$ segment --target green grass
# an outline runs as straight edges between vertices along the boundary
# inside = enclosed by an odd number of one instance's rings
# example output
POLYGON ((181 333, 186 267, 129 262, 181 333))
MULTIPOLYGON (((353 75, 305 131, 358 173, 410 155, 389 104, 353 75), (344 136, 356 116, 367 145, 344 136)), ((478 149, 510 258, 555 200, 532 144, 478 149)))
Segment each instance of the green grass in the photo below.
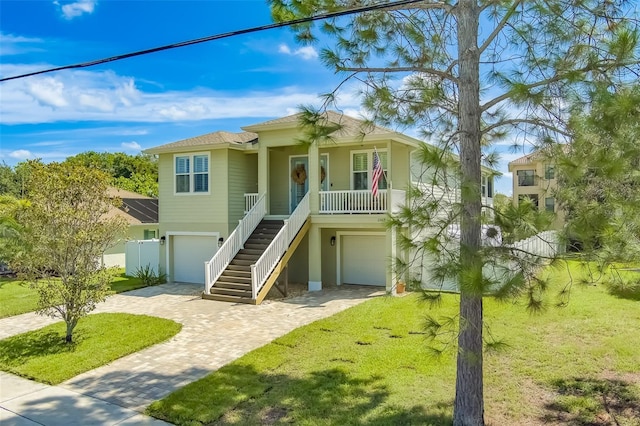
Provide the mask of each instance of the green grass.
MULTIPOLYGON (((434 358, 425 339, 424 326, 426 314, 443 319, 457 313, 457 295, 445 295, 439 308, 431 308, 414 294, 403 298, 377 298, 328 318, 298 329, 154 403, 147 410, 148 414, 180 425, 220 424, 381 425, 403 424, 438 425, 451 423, 455 378, 455 347, 438 358, 434 358)), ((604 286, 579 286, 572 286, 569 306, 562 308, 555 307, 555 293, 549 292, 547 311, 533 316, 521 304, 501 303, 487 299, 485 305, 486 318, 492 334, 506 343, 503 350, 488 353, 485 358, 485 408, 487 420, 492 424, 535 424, 554 420, 562 424, 582 424, 613 412, 620 425, 638 425, 636 418, 640 418, 640 333, 640 308, 638 302, 610 295, 604 286), (616 402, 617 411, 605 401, 616 402)), ((556 270, 553 274, 560 285, 568 276, 566 271, 556 270)))
MULTIPOLYGON (((37 294, 35 290, 30 288, 28 283, 23 282, 17 279, 5 278, 0 278, 0 318, 11 316, 34 311, 37 309, 37 294)), ((111 283, 111 288, 114 293, 120 293, 144 287, 144 285, 139 278, 126 276, 123 269, 115 276, 111 283)))
POLYGON ((38 330, 17 335, 0 341, 0 370, 5 371, 47 384, 58 384, 79 374, 106 364, 117 359, 168 339, 178 333, 182 326, 171 320, 148 316, 119 313, 92 314, 80 320, 73 333, 74 341, 71 345, 64 342, 66 330, 64 322, 56 323, 38 330))

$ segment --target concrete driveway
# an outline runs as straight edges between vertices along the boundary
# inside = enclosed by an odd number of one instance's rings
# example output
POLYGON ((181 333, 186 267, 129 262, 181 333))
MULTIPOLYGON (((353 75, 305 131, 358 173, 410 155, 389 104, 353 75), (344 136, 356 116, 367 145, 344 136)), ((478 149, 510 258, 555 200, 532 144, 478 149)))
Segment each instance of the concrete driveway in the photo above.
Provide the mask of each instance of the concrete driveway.
MULTIPOLYGON (((301 326, 331 315, 383 293, 379 288, 359 286, 346 286, 310 293, 279 301, 268 301, 258 306, 202 300, 199 295, 203 287, 186 284, 165 284, 115 295, 100 305, 95 312, 120 312, 151 315, 175 320, 184 326, 174 338, 75 377, 52 389, 40 403, 36 401, 23 395, 18 398, 10 396, 6 388, 20 386, 9 382, 10 375, 0 376, 0 423, 22 425, 19 421, 35 417, 46 420, 55 417, 63 407, 57 405, 55 389, 59 389, 59 399, 72 397, 85 398, 91 397, 103 403, 140 413, 152 402, 191 382, 201 378, 224 365, 290 331, 301 326)), ((44 326, 56 321, 30 313, 0 320, 0 339, 44 326)), ((121 424, 123 418, 121 414, 112 418, 107 415, 101 420, 94 418, 80 419, 79 424, 121 424)), ((35 421, 41 424, 63 424, 50 422, 35 421)), ((87 416, 96 410, 85 410, 87 416)), ((138 416, 136 422, 143 422, 138 416)))

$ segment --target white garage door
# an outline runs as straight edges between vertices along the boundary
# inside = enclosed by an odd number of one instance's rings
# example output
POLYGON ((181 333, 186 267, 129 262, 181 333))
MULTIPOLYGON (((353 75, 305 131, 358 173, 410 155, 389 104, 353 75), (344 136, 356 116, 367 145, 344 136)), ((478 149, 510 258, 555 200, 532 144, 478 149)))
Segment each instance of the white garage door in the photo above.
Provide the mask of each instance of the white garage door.
POLYGON ((196 283, 204 283, 205 275, 204 262, 210 260, 217 250, 217 238, 210 236, 186 236, 176 235, 172 237, 173 241, 173 277, 175 282, 196 283))
POLYGON ((386 239, 386 235, 346 235, 341 238, 342 242, 341 252, 342 254, 341 266, 342 272, 342 282, 346 284, 358 284, 384 286, 386 285, 386 270, 388 262, 386 255, 385 245, 386 239))

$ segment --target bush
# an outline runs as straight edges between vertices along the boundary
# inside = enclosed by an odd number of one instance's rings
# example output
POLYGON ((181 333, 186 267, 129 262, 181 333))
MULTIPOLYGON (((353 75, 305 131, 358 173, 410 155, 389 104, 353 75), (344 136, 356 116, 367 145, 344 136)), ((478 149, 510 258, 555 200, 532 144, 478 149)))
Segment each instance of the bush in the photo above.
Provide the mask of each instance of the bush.
POLYGON ((144 286, 151 286, 166 283, 166 274, 162 273, 156 273, 151 266, 147 264, 146 266, 137 269, 135 273, 135 277, 139 279, 144 286))

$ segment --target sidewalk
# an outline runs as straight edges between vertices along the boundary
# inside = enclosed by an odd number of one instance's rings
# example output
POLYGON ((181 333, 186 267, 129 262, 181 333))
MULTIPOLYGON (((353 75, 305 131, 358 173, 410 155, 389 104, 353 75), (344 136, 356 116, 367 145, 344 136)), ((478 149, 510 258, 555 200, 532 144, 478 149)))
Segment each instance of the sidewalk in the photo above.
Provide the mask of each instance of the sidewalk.
POLYGON ((125 408, 102 400, 77 393, 60 387, 41 384, 6 373, 0 371, 0 426, 27 426, 44 425, 48 426, 121 425, 139 425, 160 426, 169 424, 162 421, 141 414, 132 409, 125 408))

